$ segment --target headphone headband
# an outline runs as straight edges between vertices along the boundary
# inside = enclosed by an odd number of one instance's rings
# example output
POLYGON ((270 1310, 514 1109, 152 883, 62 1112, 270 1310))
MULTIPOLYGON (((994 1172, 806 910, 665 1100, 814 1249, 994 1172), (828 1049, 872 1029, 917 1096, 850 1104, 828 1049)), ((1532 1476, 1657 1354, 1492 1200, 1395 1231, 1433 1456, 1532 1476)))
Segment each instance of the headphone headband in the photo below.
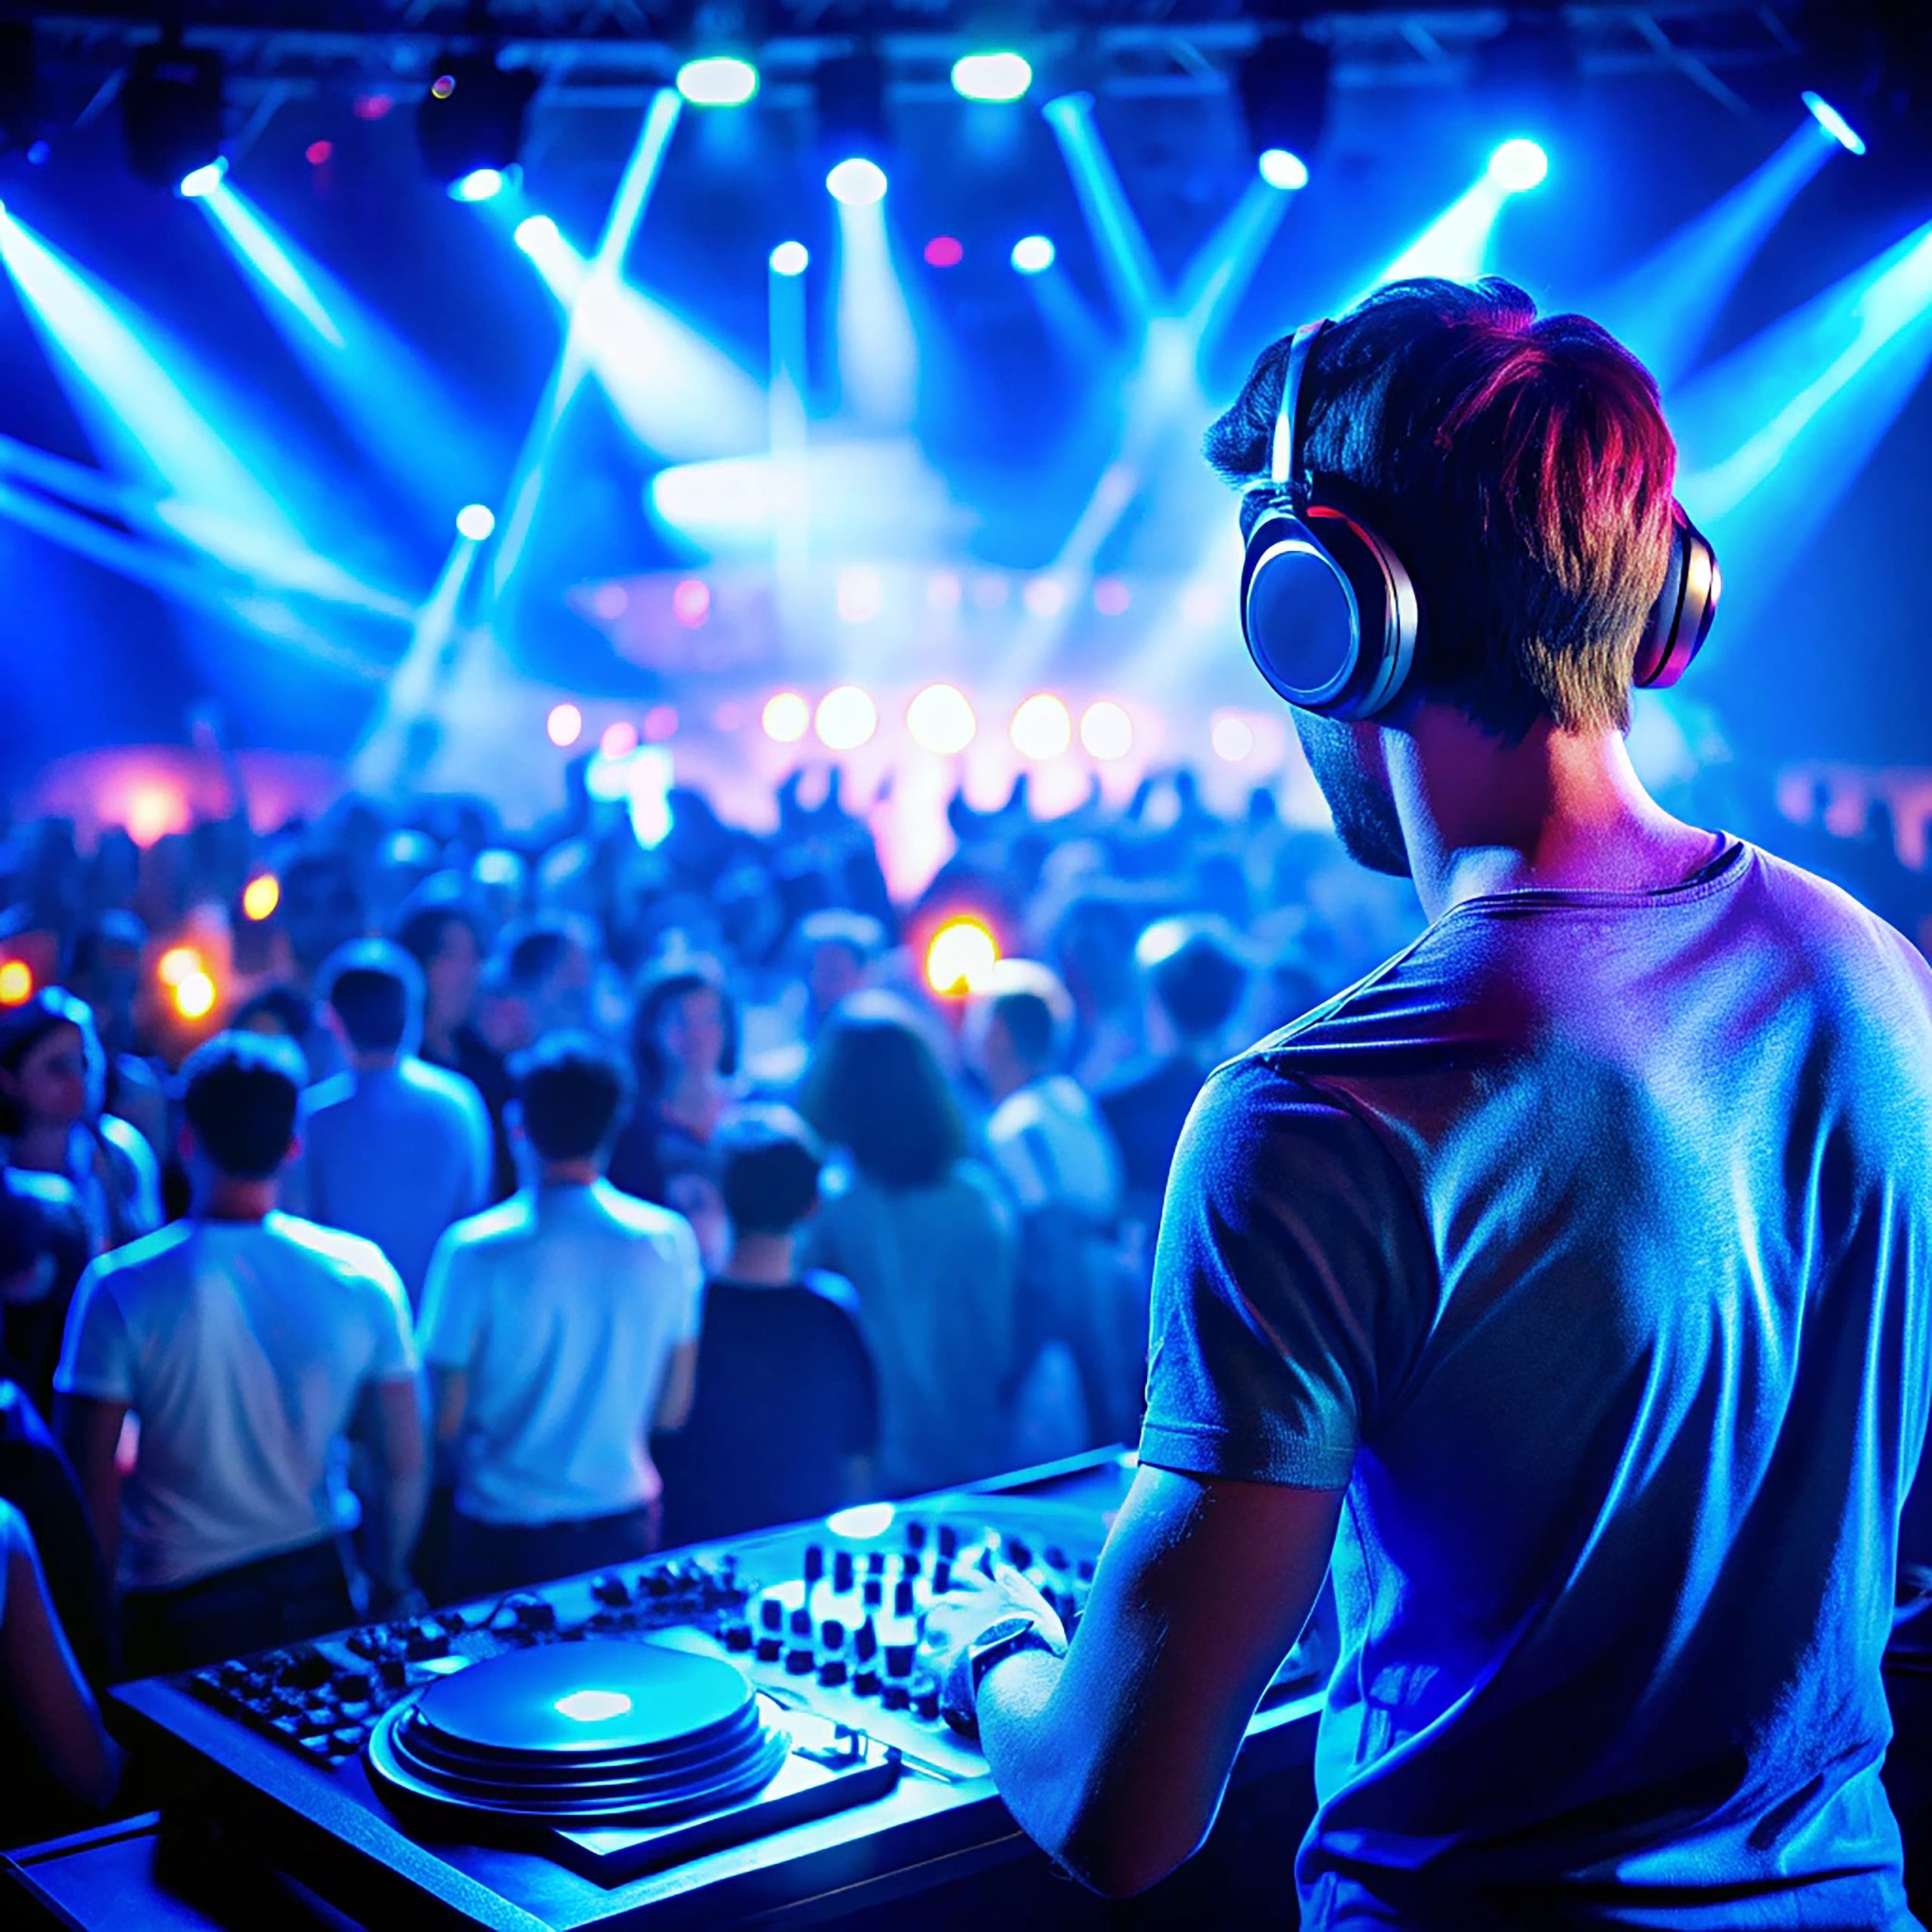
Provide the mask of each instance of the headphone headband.
POLYGON ((1301 420, 1301 389, 1306 365, 1317 338, 1331 325, 1324 318, 1300 325, 1292 337, 1271 448, 1271 479, 1278 489, 1297 490, 1300 481, 1299 460, 1303 436, 1301 420))

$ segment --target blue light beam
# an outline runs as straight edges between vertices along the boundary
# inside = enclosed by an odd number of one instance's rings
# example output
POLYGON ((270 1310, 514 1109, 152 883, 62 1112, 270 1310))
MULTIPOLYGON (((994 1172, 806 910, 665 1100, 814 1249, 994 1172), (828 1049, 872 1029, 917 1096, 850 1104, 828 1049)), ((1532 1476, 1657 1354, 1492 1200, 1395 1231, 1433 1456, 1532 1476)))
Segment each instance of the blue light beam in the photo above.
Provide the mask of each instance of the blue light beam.
POLYGON ((845 412, 869 427, 891 432, 910 425, 915 413, 918 372, 917 339, 905 291, 894 262, 883 203, 840 202, 837 206, 839 244, 835 272, 836 334, 841 387, 845 412))
POLYGON ((1143 323, 1156 310, 1160 280, 1146 237, 1131 207, 1096 122, 1092 96, 1075 92, 1049 101, 1042 115, 1058 143, 1097 246, 1099 260, 1115 300, 1131 322, 1143 323))

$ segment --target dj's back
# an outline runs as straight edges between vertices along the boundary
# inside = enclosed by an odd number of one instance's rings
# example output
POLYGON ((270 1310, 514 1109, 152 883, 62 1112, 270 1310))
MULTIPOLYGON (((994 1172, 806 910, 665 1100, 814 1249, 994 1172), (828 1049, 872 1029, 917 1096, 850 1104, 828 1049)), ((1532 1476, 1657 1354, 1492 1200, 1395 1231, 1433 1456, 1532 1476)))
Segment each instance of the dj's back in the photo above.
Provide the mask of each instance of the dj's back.
POLYGON ((1897 1833, 1878 1778, 1889 1729, 1878 1670, 1893 1601, 1899 1509, 1924 1444, 1932 1367, 1932 973, 1902 939, 1833 888, 1749 847, 1737 845, 1687 884, 1662 893, 1524 893, 1465 903, 1376 974, 1217 1074, 1190 1128, 1182 1160, 1223 1172, 1178 1194, 1180 1224, 1164 1230, 1149 1433, 1154 1461, 1320 1486, 1349 1482, 1334 1569, 1344 1635, 1317 1758, 1321 1807, 1298 1865, 1308 1923, 1435 1924, 1905 1925, 1897 1833), (1259 1210, 1214 1196, 1238 1185, 1278 1190, 1259 1210), (1281 1251, 1327 1257, 1270 1275, 1281 1251))

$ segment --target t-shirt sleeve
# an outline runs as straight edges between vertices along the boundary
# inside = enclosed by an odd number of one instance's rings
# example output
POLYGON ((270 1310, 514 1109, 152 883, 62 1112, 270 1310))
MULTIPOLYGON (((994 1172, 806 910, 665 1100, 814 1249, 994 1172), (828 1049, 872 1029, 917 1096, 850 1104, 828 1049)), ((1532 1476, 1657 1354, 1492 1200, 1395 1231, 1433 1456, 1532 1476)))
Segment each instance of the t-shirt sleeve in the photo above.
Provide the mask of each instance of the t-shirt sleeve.
POLYGON ((1222 1069, 1197 1098, 1177 1150, 1156 1254, 1143 1462, 1183 1472, 1315 1488, 1346 1486, 1356 1452, 1426 1333, 1435 1271, 1410 1191, 1372 1130, 1354 1115, 1254 1059, 1222 1069))
POLYGON ((368 1371, 371 1380, 386 1381, 416 1374, 419 1366, 417 1345, 406 1293, 395 1268, 378 1252, 372 1252, 364 1265, 372 1290, 375 1342, 368 1371))
POLYGON ((466 1251, 458 1230, 454 1229, 443 1235, 434 1251, 427 1274, 418 1325, 418 1337, 423 1359, 429 1367, 451 1371, 468 1370, 475 1357, 481 1329, 483 1303, 481 1284, 466 1262, 466 1251))
POLYGON ((78 1283, 66 1318, 61 1355, 55 1377, 55 1389, 62 1394, 134 1406, 136 1395, 136 1359, 134 1346, 124 1312, 112 1289, 112 1275, 97 1263, 89 1267, 78 1283))

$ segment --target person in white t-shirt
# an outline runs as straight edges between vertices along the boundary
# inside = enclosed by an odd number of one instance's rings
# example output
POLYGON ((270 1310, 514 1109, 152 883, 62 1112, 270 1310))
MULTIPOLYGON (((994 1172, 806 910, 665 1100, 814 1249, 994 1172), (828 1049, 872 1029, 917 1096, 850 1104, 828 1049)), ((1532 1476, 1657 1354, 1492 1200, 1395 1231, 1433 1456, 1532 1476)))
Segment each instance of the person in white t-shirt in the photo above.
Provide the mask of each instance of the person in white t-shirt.
POLYGON ((661 1481, 648 1449, 651 1430, 679 1427, 691 1406, 703 1274, 695 1235, 681 1215, 623 1195, 603 1179, 604 1160, 629 1100, 627 1072, 616 1054, 588 1035, 565 1033, 539 1043, 521 1072, 515 1117, 538 1164, 538 1180, 509 1201, 452 1228, 436 1249, 426 1291, 421 1335, 433 1383, 436 1441, 454 1454, 455 1507, 445 1596, 462 1599, 647 1555, 657 1543, 661 1481))
POLYGON ((407 1303, 395 1270, 371 1243, 276 1212, 278 1177, 291 1153, 304 1067, 289 1042, 229 1033, 207 1043, 186 1062, 182 1152, 195 1190, 190 1217, 94 1263, 75 1291, 57 1377, 62 1433, 123 1591, 124 1655, 135 1674, 177 1669, 338 1628, 356 1615, 340 1533, 355 1517, 340 1475, 351 1429, 368 1448, 380 1548, 406 1552, 420 1520, 426 1466, 415 1355, 407 1303), (124 1481, 116 1451, 129 1414, 139 1423, 138 1450, 124 1481))

